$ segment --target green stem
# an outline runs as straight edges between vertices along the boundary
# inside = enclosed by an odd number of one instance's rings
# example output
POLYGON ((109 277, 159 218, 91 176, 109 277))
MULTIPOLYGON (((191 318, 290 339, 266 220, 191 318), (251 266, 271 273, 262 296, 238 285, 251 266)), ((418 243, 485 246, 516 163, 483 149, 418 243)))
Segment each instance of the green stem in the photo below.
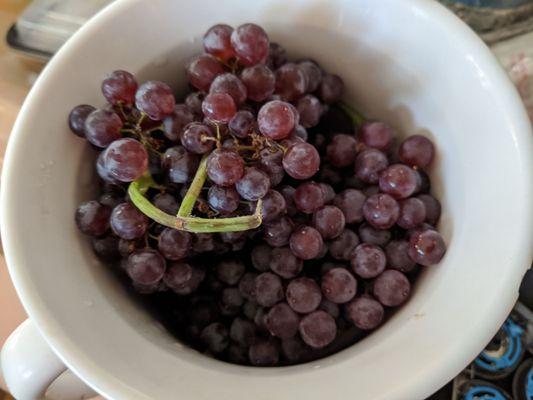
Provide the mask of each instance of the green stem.
POLYGON ((359 126, 365 122, 366 118, 361 114, 344 102, 342 101, 338 103, 339 107, 348 114, 354 124, 354 125, 359 126))
POLYGON ((186 217, 190 216, 196 202, 197 197, 198 197, 205 182, 207 175, 207 162, 208 156, 204 155, 197 170, 193 180, 180 206, 179 210, 177 214, 178 217, 186 217))

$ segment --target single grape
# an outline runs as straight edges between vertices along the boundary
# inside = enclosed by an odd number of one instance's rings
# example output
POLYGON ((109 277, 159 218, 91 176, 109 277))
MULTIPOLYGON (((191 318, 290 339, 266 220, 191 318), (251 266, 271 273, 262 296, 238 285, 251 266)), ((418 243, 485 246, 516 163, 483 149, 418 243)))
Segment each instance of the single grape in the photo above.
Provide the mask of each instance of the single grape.
POLYGON ((211 208, 216 211, 224 214, 228 214, 234 212, 238 208, 240 199, 239 195, 236 190, 232 187, 224 187, 213 185, 209 188, 208 195, 208 203, 211 208))
POLYGON ((240 309, 244 303, 244 299, 241 294, 238 288, 234 287, 223 288, 220 299, 222 305, 228 308, 236 309, 240 309))
POLYGON ((353 136, 345 134, 335 134, 326 149, 327 158, 330 164, 338 168, 342 168, 351 165, 355 162, 357 156, 356 145, 356 141, 353 136))
POLYGON ((299 125, 300 121, 300 115, 296 107, 291 103, 286 103, 290 106, 289 107, 293 113, 295 122, 294 125, 295 127, 299 125))
POLYGON ((286 291, 286 298, 287 302, 293 310, 299 313, 309 313, 317 309, 322 299, 322 296, 320 288, 313 279, 305 277, 301 277, 296 279, 291 280, 288 285, 286 291))
POLYGON ((305 94, 307 87, 307 77, 305 72, 298 64, 292 63, 286 63, 277 69, 275 73, 275 91, 284 101, 295 101, 305 94))
POLYGON ((79 230, 85 234, 92 236, 101 236, 109 229, 109 220, 111 212, 110 208, 99 203, 98 201, 92 200, 80 204, 77 209, 75 215, 75 220, 79 230))
POLYGON ((245 271, 245 265, 241 261, 234 259, 230 260, 225 260, 217 264, 215 268, 216 273, 218 278, 223 282, 229 285, 233 285, 237 284, 239 280, 245 271))
POLYGON ((225 74, 218 75, 213 81, 210 86, 209 93, 224 93, 230 95, 234 101, 234 102, 237 107, 241 105, 246 101, 247 97, 247 89, 243 82, 235 75, 231 73, 223 73, 225 74))
POLYGON ((243 298, 244 298, 248 301, 253 301, 254 303, 256 298, 255 289, 255 278, 259 275, 254 272, 246 272, 239 281, 238 288, 243 298))
POLYGON ((256 335, 256 328, 254 324, 250 321, 238 317, 233 320, 230 329, 230 337, 233 341, 242 346, 248 347, 255 341, 256 335))
POLYGON ((390 269, 385 271, 374 280, 373 285, 373 293, 374 295, 380 303, 386 306, 393 307, 398 306, 406 301, 410 293, 410 283, 403 273, 390 269))
POLYGON ((349 267, 346 264, 337 262, 332 262, 328 261, 328 262, 323 263, 320 270, 321 275, 323 275, 332 269, 337 268, 343 268, 347 269, 349 267))
POLYGON ((142 84, 138 89, 135 96, 135 102, 136 106, 139 110, 147 115, 150 119, 158 121, 169 115, 173 112, 176 102, 172 90, 167 84, 159 81, 149 81, 142 84))
POLYGON ((129 138, 124 138, 115 141, 108 146, 103 155, 103 163, 105 168, 112 177, 122 182, 130 182, 140 177, 145 174, 148 168, 148 155, 144 146, 137 140, 129 138))
MULTIPOLYGON (((246 301, 243 306, 243 313, 245 317, 253 321, 260 307, 259 306, 255 301, 246 301)), ((254 299, 255 297, 255 287, 254 289, 254 299)))
POLYGON ((185 127, 181 140, 183 147, 188 151, 197 154, 204 154, 212 150, 214 146, 214 141, 212 140, 215 136, 211 128, 206 125, 199 123, 195 122, 190 124, 185 127))
POLYGON ((439 263, 443 257, 446 251, 446 246, 443 238, 438 232, 432 229, 427 229, 425 230, 421 230, 416 232, 410 236, 408 253, 412 260, 421 265, 428 266, 439 263))
POLYGON ((333 204, 340 209, 343 213, 347 224, 352 224, 360 222, 364 219, 363 211, 363 207, 366 197, 361 191, 354 189, 346 189, 338 194, 333 201, 333 204))
POLYGON ((281 339, 288 339, 295 336, 298 332, 299 318, 297 314, 285 303, 279 303, 271 308, 267 314, 265 319, 265 323, 271 335, 272 335, 281 339))
POLYGON ((363 189, 362 191, 365 196, 369 197, 373 195, 381 193, 378 185, 371 185, 373 186, 369 186, 363 189))
POLYGON ((235 187, 240 196, 244 199, 250 201, 256 201, 264 197, 270 188, 270 180, 267 174, 259 169, 254 167, 249 167, 245 169, 244 174, 240 180, 236 182, 235 187))
POLYGON ((139 238, 143 236, 148 226, 148 218, 138 209, 132 203, 122 203, 115 207, 112 212, 109 220, 111 228, 116 235, 124 239, 129 240, 139 238))
POLYGON ((344 83, 340 77, 336 75, 332 74, 325 74, 322 79, 319 89, 319 95, 321 99, 325 103, 330 104, 339 101, 343 93, 344 87, 344 83))
POLYGON ((387 244, 391 238, 391 232, 387 230, 381 229, 377 229, 366 223, 365 223, 360 226, 358 230, 359 236, 362 242, 379 246, 383 246, 387 244))
POLYGON ((107 101, 113 105, 121 103, 127 105, 132 105, 135 100, 135 95, 138 85, 134 76, 129 72, 121 70, 115 70, 103 80, 101 87, 102 92, 107 101))
POLYGON ((249 23, 238 26, 231 34, 231 44, 238 59, 243 65, 248 66, 265 63, 269 50, 269 39, 265 31, 258 25, 252 23, 249 23))
POLYGON ((294 187, 287 185, 285 185, 279 188, 279 192, 281 193, 285 200, 287 212, 287 215, 291 216, 295 216, 298 212, 298 210, 296 207, 294 203, 294 194, 296 189, 294 187))
POLYGON ((158 193, 153 197, 152 203, 159 209, 163 211, 168 214, 174 215, 178 213, 179 206, 174 196, 168 193, 158 193))
POLYGON ((399 202, 400 208, 400 213, 397 221, 397 225, 405 229, 410 229, 415 227, 423 223, 426 218, 426 212, 425 205, 420 199, 416 198, 408 198, 399 202))
POLYGON ((196 120, 196 116, 190 108, 184 104, 177 104, 171 114, 167 116, 163 119, 163 131, 165 135, 169 140, 173 142, 177 142, 181 140, 183 133, 185 127, 196 120))
POLYGON ((238 231, 236 232, 222 232, 219 234, 221 239, 225 243, 236 243, 246 239, 247 235, 247 231, 238 231))
POLYGON ((224 62, 226 62, 235 57, 234 51, 231 45, 231 35, 234 29, 230 26, 225 24, 218 24, 211 27, 205 34, 203 38, 203 45, 205 52, 219 59, 224 62))
POLYGON ((387 264, 389 268, 395 269, 405 273, 413 270, 416 264, 408 255, 409 243, 407 240, 392 240, 386 245, 385 250, 387 260, 387 264))
POLYGON ((285 216, 279 217, 279 219, 263 224, 264 241, 271 246, 276 247, 281 247, 285 246, 289 244, 289 239, 294 227, 293 221, 285 216))
POLYGON ((385 254, 381 248, 377 246, 365 243, 364 243, 357 246, 352 254, 350 262, 353 270, 357 275, 364 279, 373 278, 382 273, 385 269, 387 260, 385 254))
POLYGON ((296 125, 293 131, 289 137, 289 139, 294 139, 299 138, 305 142, 307 142, 309 137, 309 135, 306 129, 301 125, 296 125))
POLYGON ((165 273, 166 267, 165 259, 156 251, 152 249, 142 249, 134 252, 127 258, 126 271, 130 278, 136 283, 147 285, 154 284, 160 281, 163 277, 165 273))
POLYGON ((278 275, 286 279, 290 279, 295 277, 299 275, 303 268, 303 263, 301 259, 296 257, 291 250, 287 247, 283 247, 279 248, 274 248, 271 253, 270 264, 270 269, 278 275))
POLYGON ((326 311, 318 310, 302 318, 299 325, 299 330, 301 337, 306 344, 313 348, 322 348, 334 341, 337 331, 335 320, 326 311))
POLYGON ((99 198, 98 202, 103 205, 108 207, 111 209, 113 208, 124 201, 124 193, 118 192, 120 191, 110 190, 112 191, 107 191, 102 193, 99 198))
POLYGON ((217 149, 212 152, 209 157, 207 167, 207 173, 210 179, 217 185, 225 187, 232 186, 238 182, 242 177, 244 173, 244 162, 240 155, 234 151, 223 149, 217 149))
POLYGON ((108 110, 95 109, 85 118, 84 130, 86 139, 92 144, 103 149, 113 142, 121 138, 121 129, 123 124, 119 116, 115 112, 108 110))
POLYGON ((186 71, 189 82, 192 86, 201 91, 208 92, 209 88, 215 77, 225 72, 224 66, 218 62, 216 58, 207 54, 202 54, 193 58, 186 67, 186 71))
POLYGON ((400 146, 399 151, 399 155, 400 159, 403 163, 414 167, 425 168, 430 164, 434 156, 434 147, 432 141, 421 135, 412 135, 405 139, 400 146))
POLYGON ((205 272, 202 268, 192 267, 188 263, 180 262, 174 262, 168 268, 163 279, 166 285, 175 293, 181 296, 186 296, 196 291, 205 277, 205 272))
POLYGON ((434 197, 428 194, 421 194, 416 197, 423 202, 425 207, 426 213, 426 221, 432 225, 436 225, 440 217, 441 211, 441 206, 439 201, 434 197))
POLYGON ((345 305, 345 314, 347 319, 353 322, 356 327, 363 330, 374 330, 381 322, 383 320, 384 312, 383 306, 377 301, 369 296, 363 296, 357 298, 345 305))
POLYGON ((294 203, 299 210, 304 213, 311 214, 324 205, 325 201, 324 193, 320 185, 314 182, 305 182, 298 186, 293 196, 294 203))
POLYGON ((282 194, 275 190, 269 190, 262 200, 262 210, 261 210, 263 222, 269 222, 274 220, 278 218, 285 213, 287 208, 286 201, 282 194))
POLYGON ((290 176, 296 179, 308 179, 314 175, 319 170, 320 164, 320 157, 315 147, 307 143, 302 142, 294 144, 288 148, 283 157, 283 168, 290 176))
POLYGON ((322 237, 318 231, 314 228, 309 226, 301 226, 294 230, 291 235, 289 244, 292 252, 297 257, 304 260, 309 260, 317 257, 320 253, 324 245, 322 237))
POLYGON ((301 362, 308 350, 307 346, 303 342, 298 336, 296 336, 281 341, 281 352, 283 356, 288 362, 292 363, 296 363, 301 362))
POLYGON ((186 96, 184 102, 188 109, 193 112, 195 116, 202 116, 202 112, 201 107, 203 101, 205 97, 205 93, 198 91, 196 92, 192 92, 186 96))
POLYGON ((399 206, 396 200, 391 196, 387 194, 376 194, 367 198, 363 206, 363 213, 367 222, 374 227, 378 229, 387 229, 393 226, 396 222, 399 216, 399 206))
POLYGON ((283 299, 283 288, 282 283, 279 277, 272 273, 268 272, 264 272, 257 276, 255 280, 255 286, 256 300, 259 305, 266 307, 270 307, 274 305, 283 299))
POLYGON ((352 254, 356 247, 359 243, 359 239, 356 233, 346 228, 338 237, 329 242, 328 246, 330 255, 337 260, 346 261, 350 259, 352 254))
POLYGON ((98 238, 92 238, 91 242, 91 246, 93 250, 97 257, 106 262, 114 262, 120 259, 120 254, 118 249, 119 239, 113 236, 109 235, 104 237, 98 238))
POLYGON ((313 127, 317 125, 323 112, 323 107, 319 100, 315 96, 311 95, 306 95, 299 98, 296 104, 296 107, 300 117, 299 123, 305 128, 309 128, 313 127))
POLYGON ((338 304, 346 303, 354 297, 357 291, 357 281, 347 269, 343 268, 334 268, 323 274, 321 284, 322 292, 328 300, 338 304))
POLYGON ((257 118, 259 130, 263 135, 275 140, 280 140, 288 137, 294 128, 295 124, 294 115, 288 103, 279 100, 275 100, 264 104, 260 109, 257 118))
POLYGON ((245 138, 249 136, 255 129, 255 118, 253 114, 249 111, 245 110, 240 110, 235 114, 229 122, 228 126, 232 134, 239 138, 245 138))
POLYGON ((252 264, 258 271, 264 272, 270 270, 270 263, 272 248, 269 246, 263 244, 259 244, 254 247, 251 252, 251 256, 252 264))
POLYGON ((204 253, 213 251, 215 247, 214 234, 208 233, 196 233, 193 237, 193 251, 196 253, 204 253))
POLYGON ((380 173, 379 182, 379 186, 381 191, 399 199, 403 199, 408 197, 415 193, 419 189, 421 180, 419 174, 414 170, 402 164, 393 164, 380 173))
POLYGON ((166 228, 159 237, 158 242, 158 248, 161 254, 166 258, 170 260, 179 260, 186 257, 189 251, 192 247, 192 236, 187 232, 169 228, 166 228))
POLYGON ((269 51, 267 63, 270 68, 275 69, 280 67, 287 62, 288 58, 286 50, 279 44, 272 41, 269 45, 269 51))
POLYGON ((336 194, 335 191, 332 186, 326 183, 319 183, 320 186, 324 194, 324 203, 327 204, 332 203, 335 198, 336 194))
POLYGON ((210 93, 205 98, 202 104, 202 113, 211 121, 221 123, 228 123, 236 113, 236 106, 232 97, 226 93, 210 93))
POLYGON ((395 134, 394 130, 388 125, 382 122, 373 121, 371 122, 365 122, 360 128, 358 132, 358 138, 365 146, 386 152, 391 147, 395 134))
POLYGON ((345 217, 341 210, 335 206, 327 205, 320 208, 313 213, 313 225, 320 233, 324 239, 333 239, 339 236, 344 231, 345 225, 345 217))
POLYGON ((169 180, 174 183, 178 183, 179 184, 191 181, 198 167, 200 161, 197 155, 189 153, 184 147, 178 146, 171 147, 165 151, 162 161, 162 165, 167 171, 169 180))
POLYGON ((430 192, 431 188, 431 184, 430 179, 428 175, 425 171, 421 169, 417 169, 417 171, 420 177, 420 182, 419 193, 424 193, 428 194, 430 192))
POLYGON ((378 183, 380 173, 388 167, 388 161, 386 155, 382 152, 376 149, 366 149, 358 154, 355 161, 355 175, 362 181, 366 183, 374 184, 378 183))
POLYGON ((248 353, 250 363, 255 366, 274 366, 278 364, 279 358, 279 345, 277 341, 266 339, 260 339, 250 346, 248 353))
POLYGON ((73 133, 80 137, 84 138, 86 137, 85 122, 87 118, 96 108, 90 105, 83 104, 77 106, 73 108, 69 114, 68 121, 69 127, 73 133))
POLYGON ((298 63, 299 67, 304 71, 307 77, 307 82, 306 93, 312 93, 318 89, 322 80, 323 72, 319 66, 313 61, 309 60, 305 60, 298 63))
POLYGON ((266 65, 256 65, 255 66, 244 68, 241 73, 240 77, 247 90, 247 94, 249 99, 256 102, 263 102, 271 96, 275 88, 275 75, 266 65))
POLYGON ((214 353, 221 353, 227 348, 229 344, 228 333, 227 328, 222 324, 217 322, 207 325, 202 331, 200 337, 201 340, 208 349, 214 353))

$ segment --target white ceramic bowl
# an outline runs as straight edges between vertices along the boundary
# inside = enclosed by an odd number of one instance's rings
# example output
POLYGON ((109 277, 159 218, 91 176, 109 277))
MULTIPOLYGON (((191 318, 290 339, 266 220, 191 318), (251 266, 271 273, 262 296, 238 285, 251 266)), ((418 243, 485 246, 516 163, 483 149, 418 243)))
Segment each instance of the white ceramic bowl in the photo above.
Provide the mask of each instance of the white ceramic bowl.
POLYGON ((475 356, 496 331, 515 302, 520 279, 531 260, 532 192, 532 146, 529 122, 515 90, 488 49, 468 28, 436 2, 419 0, 292 0, 181 0, 124 0, 116 2, 82 28, 60 51, 43 72, 23 106, 9 142, 2 179, 2 237, 11 275, 28 313, 58 355, 87 382, 111 399, 308 399, 421 399, 449 380, 475 356), (382 328, 351 348, 316 362, 294 367, 263 369, 225 364, 200 355, 178 342, 130 299, 108 271, 93 257, 88 240, 77 231, 73 217, 77 203, 92 197, 93 161, 87 144, 70 133, 65 122, 70 108, 79 103, 103 105, 99 82, 107 72, 120 68, 135 72, 141 80, 154 79, 166 80, 177 88, 184 87, 184 60, 201 49, 200 36, 209 26, 222 21, 234 25, 253 20, 266 28, 272 39, 285 45, 293 57, 305 55, 317 59, 326 69, 342 76, 346 83, 345 99, 367 115, 390 122, 404 135, 422 133, 434 138, 438 152, 432 173, 436 195, 442 200, 443 212, 440 228, 449 246, 442 264, 424 269, 411 298, 382 328))

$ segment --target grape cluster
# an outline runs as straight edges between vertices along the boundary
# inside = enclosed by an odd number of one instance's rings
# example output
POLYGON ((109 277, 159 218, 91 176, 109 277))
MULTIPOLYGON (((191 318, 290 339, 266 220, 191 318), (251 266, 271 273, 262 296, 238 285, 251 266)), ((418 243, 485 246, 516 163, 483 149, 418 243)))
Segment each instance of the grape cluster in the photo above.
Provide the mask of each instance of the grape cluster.
POLYGON ((139 85, 132 73, 114 70, 102 83, 102 92, 108 104, 100 109, 83 104, 74 108, 67 119, 73 133, 88 140, 97 152, 96 171, 102 182, 99 197, 79 205, 74 218, 80 231, 91 237, 94 253, 122 276, 127 285, 143 296, 148 306, 163 323, 184 342, 210 356, 235 363, 262 366, 288 365, 320 358, 351 345, 383 322, 389 312, 409 299, 412 283, 421 267, 439 263, 447 248, 436 227, 442 209, 438 200, 430 194, 430 182, 425 170, 434 158, 434 146, 428 138, 414 134, 398 144, 394 129, 380 120, 355 123, 350 110, 340 103, 344 85, 341 77, 326 72, 311 59, 289 61, 284 47, 270 41, 263 28, 251 23, 234 28, 223 24, 210 27, 203 39, 204 52, 190 60, 184 69, 191 89, 178 104, 173 90, 163 82, 149 81, 139 85), (192 216, 206 219, 229 218, 249 215, 260 207, 262 224, 255 229, 207 233, 174 229, 151 219, 135 205, 127 190, 130 183, 148 176, 156 183, 143 195, 162 212, 175 216, 185 198, 195 195, 192 216), (207 177, 202 188, 192 188, 203 158, 207 177))

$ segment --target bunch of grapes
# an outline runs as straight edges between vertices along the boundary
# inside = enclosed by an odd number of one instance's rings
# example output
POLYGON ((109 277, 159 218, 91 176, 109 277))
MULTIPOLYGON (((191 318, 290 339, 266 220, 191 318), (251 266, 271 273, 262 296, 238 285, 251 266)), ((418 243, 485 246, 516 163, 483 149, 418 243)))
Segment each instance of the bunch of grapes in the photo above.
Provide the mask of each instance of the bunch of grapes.
POLYGON ((350 345, 379 326, 390 311, 406 302, 419 269, 440 262, 447 247, 435 227, 441 214, 440 202, 430 194, 430 181, 425 171, 434 158, 434 146, 428 138, 416 134, 398 143, 393 128, 381 121, 361 121, 340 101, 344 85, 341 77, 325 72, 313 59, 289 61, 284 47, 270 41, 264 30, 255 24, 245 24, 234 29, 227 25, 212 26, 203 37, 204 53, 194 57, 185 67, 190 90, 177 105, 173 90, 163 82, 149 81, 139 85, 135 77, 126 71, 114 71, 102 82, 102 92, 108 104, 99 110, 89 105, 78 105, 69 114, 69 126, 75 134, 88 140, 98 152, 96 170, 102 182, 99 198, 80 204, 75 217, 78 228, 91 237, 94 253, 123 276, 127 285, 142 295, 164 324, 182 340, 207 355, 235 363, 263 366, 296 364, 325 356, 350 345), (186 217, 196 223, 185 230, 172 224, 192 198, 186 217), (261 225, 248 229, 236 223, 259 209, 261 225), (132 184, 150 182, 137 196, 132 184), (214 228, 215 221, 228 220, 224 228, 214 228))

